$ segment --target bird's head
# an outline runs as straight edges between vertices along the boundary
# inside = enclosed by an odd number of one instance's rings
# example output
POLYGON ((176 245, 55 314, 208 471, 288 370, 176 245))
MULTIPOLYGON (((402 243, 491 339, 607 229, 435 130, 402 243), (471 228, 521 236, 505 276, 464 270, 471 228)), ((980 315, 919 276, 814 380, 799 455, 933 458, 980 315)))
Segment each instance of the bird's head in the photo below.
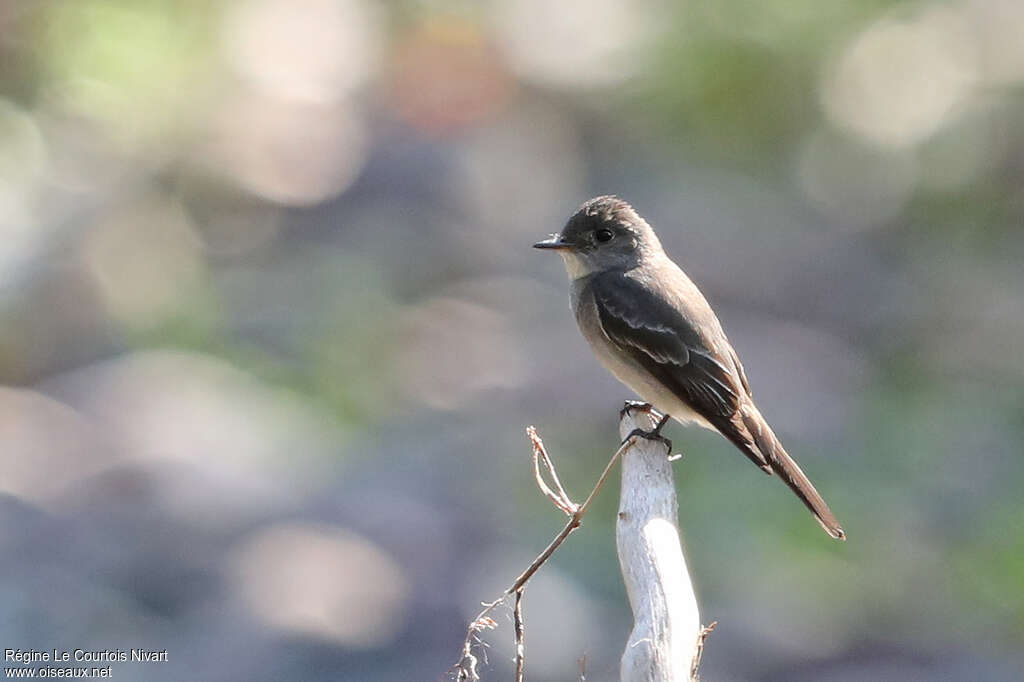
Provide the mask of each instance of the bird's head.
POLYGON ((627 270, 640 266, 647 259, 661 253, 661 245, 653 230, 626 201, 614 196, 600 196, 587 201, 572 215, 560 233, 546 240, 534 244, 534 248, 556 250, 562 255, 571 280, 598 272, 614 270, 627 270))

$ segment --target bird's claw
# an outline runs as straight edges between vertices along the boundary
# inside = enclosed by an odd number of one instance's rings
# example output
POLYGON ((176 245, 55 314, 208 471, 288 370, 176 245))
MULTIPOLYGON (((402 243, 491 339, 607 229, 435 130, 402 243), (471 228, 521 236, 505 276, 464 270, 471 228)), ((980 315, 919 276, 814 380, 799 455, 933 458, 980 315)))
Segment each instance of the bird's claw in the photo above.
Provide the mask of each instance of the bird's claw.
POLYGON ((661 434, 662 429, 670 418, 669 414, 662 414, 655 410, 651 404, 640 401, 627 400, 620 412, 620 419, 625 416, 628 411, 632 409, 638 409, 649 413, 656 421, 654 428, 648 431, 637 427, 630 432, 622 442, 624 444, 635 436, 648 440, 660 442, 667 446, 669 455, 671 455, 673 445, 671 440, 661 434))
POLYGON ((631 400, 626 400, 619 412, 620 419, 624 417, 629 410, 638 410, 648 412, 653 411, 653 406, 649 403, 643 401, 631 400))
POLYGON ((649 431, 644 430, 640 428, 636 428, 628 434, 627 438, 622 442, 624 443, 634 436, 641 437, 645 439, 660 442, 666 445, 670 454, 673 446, 671 440, 661 435, 661 431, 669 419, 669 415, 666 414, 659 417, 654 428, 649 431))
POLYGON ((637 437, 643 438, 647 440, 663 443, 667 448, 670 454, 673 448, 672 441, 666 437, 660 434, 660 427, 647 431, 638 427, 631 431, 622 442, 624 444, 632 438, 637 437))

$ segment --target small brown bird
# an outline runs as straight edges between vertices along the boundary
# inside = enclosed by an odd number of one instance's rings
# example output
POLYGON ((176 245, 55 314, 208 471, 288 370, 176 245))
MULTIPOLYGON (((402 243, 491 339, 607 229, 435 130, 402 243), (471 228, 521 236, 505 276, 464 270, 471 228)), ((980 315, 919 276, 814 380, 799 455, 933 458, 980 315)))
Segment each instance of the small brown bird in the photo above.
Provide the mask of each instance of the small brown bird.
POLYGON ((533 245, 537 248, 557 250, 562 256, 571 281, 572 305, 580 330, 604 366, 623 383, 665 415, 648 437, 660 438, 660 429, 670 416, 683 423, 695 423, 722 434, 767 474, 777 473, 810 510, 827 533, 836 539, 845 539, 845 532, 821 496, 784 448, 756 407, 743 369, 714 312, 694 283, 665 253, 651 226, 626 202, 614 196, 601 196, 583 203, 558 235, 533 245))

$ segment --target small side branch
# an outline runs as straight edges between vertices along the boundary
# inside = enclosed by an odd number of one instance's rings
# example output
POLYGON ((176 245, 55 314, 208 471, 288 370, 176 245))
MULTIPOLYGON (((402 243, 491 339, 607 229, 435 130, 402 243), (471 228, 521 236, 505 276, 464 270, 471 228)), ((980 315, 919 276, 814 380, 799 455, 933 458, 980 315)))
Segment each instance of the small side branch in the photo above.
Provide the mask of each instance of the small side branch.
POLYGON ((531 444, 535 481, 543 494, 551 500, 555 506, 571 517, 579 507, 573 503, 564 489, 558 477, 557 473, 542 441, 533 426, 529 426, 526 431, 531 444), (544 471, 549 475, 554 485, 554 490, 545 481, 544 471))
POLYGON ((698 673, 703 653, 704 646, 707 638, 714 630, 718 626, 718 621, 713 621, 708 625, 703 627, 698 639, 697 648, 691 667, 691 679, 699 682, 699 678, 698 673))
POLYGON ((514 605, 513 609, 514 619, 514 634, 516 657, 516 669, 515 678, 516 682, 524 682, 525 668, 525 644, 524 625, 522 613, 522 601, 525 588, 521 588, 514 593, 514 605))
POLYGON ((578 505, 570 499, 558 477, 552 461, 534 427, 530 426, 526 431, 531 444, 535 480, 542 493, 551 500, 554 505, 569 517, 567 523, 549 544, 496 600, 483 604, 483 609, 469 625, 459 661, 449 669, 449 676, 460 682, 477 682, 480 678, 477 669, 478 661, 473 648, 480 644, 479 634, 484 630, 497 628, 497 623, 490 615, 497 607, 507 604, 510 598, 514 598, 513 614, 516 657, 516 681, 520 682, 524 679, 525 661, 524 629, 521 609, 522 599, 528 582, 574 530, 580 527, 583 518, 596 496, 604 485, 611 471, 625 452, 635 445, 638 437, 631 437, 623 442, 609 460, 600 477, 582 504, 578 505), (550 484, 545 479, 545 471, 550 478, 550 484))

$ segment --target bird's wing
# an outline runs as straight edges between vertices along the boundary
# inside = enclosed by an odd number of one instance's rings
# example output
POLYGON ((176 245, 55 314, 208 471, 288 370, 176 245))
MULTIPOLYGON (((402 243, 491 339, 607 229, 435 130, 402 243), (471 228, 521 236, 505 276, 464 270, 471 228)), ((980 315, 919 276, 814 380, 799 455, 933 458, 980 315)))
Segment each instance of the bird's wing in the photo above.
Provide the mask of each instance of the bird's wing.
POLYGON ((753 397, 744 369, 737 354, 727 341, 727 344, 736 372, 745 391, 748 397, 753 397))
POLYGON ((597 276, 591 284, 601 326, 607 337, 629 354, 702 416, 729 416, 737 411, 744 388, 731 367, 730 357, 723 357, 702 340, 693 323, 684 317, 684 313, 646 286, 626 276, 616 273, 614 278, 597 276))
POLYGON ((734 353, 724 334, 708 342, 693 322, 684 316, 684 312, 649 287, 621 273, 594 276, 590 284, 602 329, 608 338, 743 451, 753 462, 766 471, 771 469, 740 416, 740 408, 747 393, 745 378, 733 358, 734 353))

